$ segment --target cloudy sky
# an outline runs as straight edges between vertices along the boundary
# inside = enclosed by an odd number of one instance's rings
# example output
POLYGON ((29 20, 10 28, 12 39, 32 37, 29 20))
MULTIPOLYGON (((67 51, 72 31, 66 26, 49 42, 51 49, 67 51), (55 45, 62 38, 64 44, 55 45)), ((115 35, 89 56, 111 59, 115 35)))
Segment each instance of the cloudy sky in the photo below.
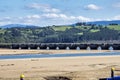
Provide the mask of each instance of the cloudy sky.
POLYGON ((109 20, 120 20, 120 0, 0 0, 0 25, 13 24, 21 24, 36 25, 41 26, 56 25, 73 24, 71 23, 82 22, 92 21, 109 20))

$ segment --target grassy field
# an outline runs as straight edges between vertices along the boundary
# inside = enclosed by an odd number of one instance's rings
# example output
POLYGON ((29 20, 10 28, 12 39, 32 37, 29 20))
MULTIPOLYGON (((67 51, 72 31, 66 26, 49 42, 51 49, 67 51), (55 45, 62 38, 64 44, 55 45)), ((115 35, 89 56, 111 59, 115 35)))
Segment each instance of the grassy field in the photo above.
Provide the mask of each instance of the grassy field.
POLYGON ((92 32, 92 33, 100 31, 99 29, 91 29, 90 32, 92 32))
POLYGON ((83 35, 83 32, 79 33, 76 34, 80 35, 83 35))
POLYGON ((111 25, 107 27, 110 29, 119 30, 120 32, 120 25, 111 25))
POLYGON ((56 26, 58 27, 54 27, 52 28, 56 31, 65 31, 67 29, 73 28, 70 26, 56 26))
MULTIPOLYGON (((54 26, 56 27, 51 27, 56 31, 65 31, 66 29, 75 28, 71 26, 54 26)), ((91 28, 91 26, 76 26, 74 27, 82 30, 86 30, 87 28, 87 30, 91 28)))
POLYGON ((0 30, 0 34, 3 33, 4 35, 5 30, 1 29, 0 30))
MULTIPOLYGON (((91 33, 92 31, 92 33, 100 31, 99 29, 91 29, 91 26, 76 26, 74 27, 82 30, 89 30, 89 28, 91 33)), ((66 29, 75 28, 71 26, 58 26, 56 27, 51 27, 56 31, 65 31, 66 29)), ((107 26, 109 29, 119 30, 120 32, 120 25, 111 25, 107 26)))
POLYGON ((86 29, 90 29, 92 27, 90 26, 76 26, 76 28, 84 30, 86 29))

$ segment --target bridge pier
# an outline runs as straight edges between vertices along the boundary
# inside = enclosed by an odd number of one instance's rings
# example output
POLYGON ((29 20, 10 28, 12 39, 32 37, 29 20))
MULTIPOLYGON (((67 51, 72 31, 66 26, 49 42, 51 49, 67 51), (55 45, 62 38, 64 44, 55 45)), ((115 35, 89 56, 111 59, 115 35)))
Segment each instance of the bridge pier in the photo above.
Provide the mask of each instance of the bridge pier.
POLYGON ((59 50, 59 47, 56 47, 56 50, 59 50))
POLYGON ((102 50, 101 46, 98 46, 97 50, 102 50))
POLYGON ((70 49, 67 45, 66 50, 70 50, 70 49))
POLYGON ((111 51, 115 50, 114 49, 111 45, 108 49, 111 51))
POLYGON ((89 46, 85 49, 90 50, 91 50, 90 46, 89 46))
MULTIPOLYGON (((64 50, 66 49, 69 50, 71 49, 78 50, 84 50, 82 49, 87 50, 85 49, 90 50, 120 50, 120 44, 89 44, 91 43, 87 44, 73 43, 42 43, 36 44, 38 43, 31 44, 33 43, 29 44, 25 43, 19 44, 15 43, 8 46, 10 47, 8 48, 13 49, 36 49, 40 50, 41 49, 45 49, 50 50, 48 49, 52 50, 50 49, 56 50, 54 49, 59 50, 65 49, 64 50)), ((5 45, 0 45, 0 47, 4 46, 5 45)))
POLYGON ((21 50, 21 47, 19 47, 19 50, 21 50))
POLYGON ((80 50, 80 46, 79 48, 77 45, 76 50, 80 50))
POLYGON ((38 45, 37 50, 40 50, 40 47, 38 45))
POLYGON ((28 51, 29 50, 32 48, 28 47, 28 51))
POLYGON ((45 49, 49 50, 51 48, 48 47, 45 49))

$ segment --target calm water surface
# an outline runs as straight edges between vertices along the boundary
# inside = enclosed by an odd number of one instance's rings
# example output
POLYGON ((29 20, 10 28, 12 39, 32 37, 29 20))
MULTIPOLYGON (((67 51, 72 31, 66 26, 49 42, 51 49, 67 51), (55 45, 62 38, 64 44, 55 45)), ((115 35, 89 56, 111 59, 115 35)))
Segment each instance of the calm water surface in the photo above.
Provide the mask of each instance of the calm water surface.
POLYGON ((55 58, 60 57, 78 57, 91 56, 120 56, 120 52, 107 52, 103 53, 81 53, 83 54, 79 53, 75 54, 77 53, 68 54, 70 53, 62 54, 58 53, 60 54, 56 53, 58 54, 26 54, 12 55, 0 55, 0 60, 5 59, 20 59, 33 58, 52 58, 57 57, 55 58))

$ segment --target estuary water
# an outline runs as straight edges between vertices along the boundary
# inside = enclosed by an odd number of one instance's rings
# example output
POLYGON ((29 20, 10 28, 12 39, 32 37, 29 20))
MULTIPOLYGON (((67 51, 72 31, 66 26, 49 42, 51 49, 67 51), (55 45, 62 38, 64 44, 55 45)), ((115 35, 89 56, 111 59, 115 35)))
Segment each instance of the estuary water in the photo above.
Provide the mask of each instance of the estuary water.
POLYGON ((7 59, 22 59, 35 58, 54 58, 67 57, 78 57, 91 56, 120 56, 120 52, 106 52, 104 53, 72 53, 68 54, 70 53, 62 54, 58 53, 56 54, 31 54, 33 53, 29 54, 25 54, 13 55, 0 55, 0 60, 7 59))

